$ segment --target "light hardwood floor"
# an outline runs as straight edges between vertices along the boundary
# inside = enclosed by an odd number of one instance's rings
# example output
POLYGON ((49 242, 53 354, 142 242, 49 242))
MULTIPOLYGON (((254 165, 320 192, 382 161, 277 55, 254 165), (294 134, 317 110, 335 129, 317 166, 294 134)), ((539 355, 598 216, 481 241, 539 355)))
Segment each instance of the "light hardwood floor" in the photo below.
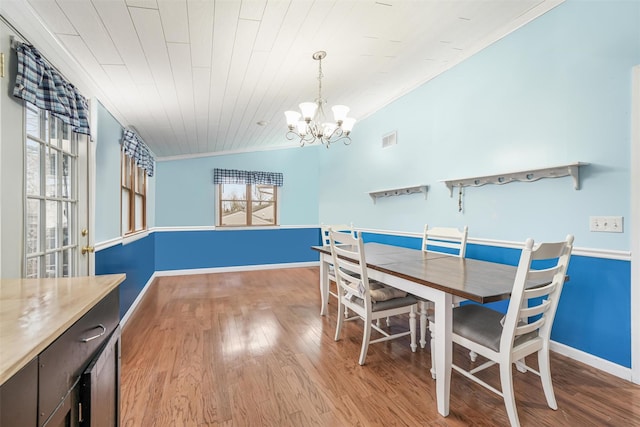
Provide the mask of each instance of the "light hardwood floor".
MULTIPOLYGON (((366 366, 358 366, 362 329, 361 323, 348 322, 343 329, 342 341, 335 342, 336 300, 331 298, 329 316, 319 316, 318 267, 158 278, 122 331, 121 426, 430 426, 509 425, 502 399, 454 372, 452 376, 451 413, 445 418, 436 413, 435 384, 429 375, 430 359, 429 347, 411 353, 408 338, 370 345, 366 366)), ((556 412, 547 407, 538 377, 513 370, 519 416, 522 426, 640 426, 640 387, 559 355, 552 354, 552 374, 559 408, 556 412)), ((471 363, 463 349, 454 349, 454 360, 460 364, 471 363)), ((486 380, 498 388, 497 367, 492 367, 485 374, 486 380)), ((408 318, 392 322, 392 328, 408 328, 408 318)), ((537 367, 535 357, 527 362, 537 367)))

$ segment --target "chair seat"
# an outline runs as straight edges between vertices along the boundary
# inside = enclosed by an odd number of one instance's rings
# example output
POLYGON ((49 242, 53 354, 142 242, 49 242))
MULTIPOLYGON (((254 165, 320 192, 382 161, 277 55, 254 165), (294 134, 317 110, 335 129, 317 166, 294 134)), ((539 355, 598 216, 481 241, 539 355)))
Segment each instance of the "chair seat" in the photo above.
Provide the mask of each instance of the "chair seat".
MULTIPOLYGON (((468 304, 463 306, 457 307, 453 310, 453 333, 463 337, 498 352, 500 351, 500 342, 503 329, 502 322, 504 314, 484 306, 473 304, 468 304)), ((514 341, 514 347, 539 336, 537 330, 529 333, 516 337, 514 341)))
MULTIPOLYGON (((412 305, 417 303, 417 299, 409 294, 408 296, 400 298, 395 298, 384 301, 380 301, 372 303, 372 312, 376 312, 381 311, 412 305)), ((358 297, 354 297, 352 302, 364 308, 364 300, 358 297)))

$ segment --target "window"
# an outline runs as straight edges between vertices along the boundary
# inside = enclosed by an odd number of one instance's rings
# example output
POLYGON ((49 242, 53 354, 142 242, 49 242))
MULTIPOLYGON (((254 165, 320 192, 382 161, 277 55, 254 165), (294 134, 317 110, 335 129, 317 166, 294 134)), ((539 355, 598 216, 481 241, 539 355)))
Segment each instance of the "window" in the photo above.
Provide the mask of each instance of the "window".
POLYGON ((218 226, 262 226, 277 225, 277 187, 274 185, 256 184, 218 184, 218 206, 220 207, 218 217, 218 226))
POLYGON ((146 199, 147 175, 144 169, 136 164, 135 159, 125 154, 124 148, 121 152, 121 212, 122 218, 121 223, 122 235, 126 235, 144 230, 146 229, 146 199))
POLYGON ((78 134, 71 131, 71 126, 42 109, 30 103, 25 103, 26 125, 25 169, 25 261, 24 276, 28 278, 55 277, 67 277, 75 275, 77 266, 75 262, 78 246, 78 238, 75 230, 78 212, 77 186, 78 134))
POLYGON ((225 169, 214 169, 214 182, 217 186, 217 212, 216 226, 270 226, 278 224, 278 187, 283 186, 283 174, 270 172, 231 170, 225 169))

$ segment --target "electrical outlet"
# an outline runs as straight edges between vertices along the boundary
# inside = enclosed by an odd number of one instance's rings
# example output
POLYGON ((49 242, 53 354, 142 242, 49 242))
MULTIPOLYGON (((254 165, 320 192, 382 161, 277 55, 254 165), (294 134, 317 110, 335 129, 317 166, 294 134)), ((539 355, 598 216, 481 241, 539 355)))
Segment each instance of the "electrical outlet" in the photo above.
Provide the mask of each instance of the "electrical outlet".
POLYGON ((592 232, 610 232, 623 233, 623 216, 589 216, 589 230, 592 232))

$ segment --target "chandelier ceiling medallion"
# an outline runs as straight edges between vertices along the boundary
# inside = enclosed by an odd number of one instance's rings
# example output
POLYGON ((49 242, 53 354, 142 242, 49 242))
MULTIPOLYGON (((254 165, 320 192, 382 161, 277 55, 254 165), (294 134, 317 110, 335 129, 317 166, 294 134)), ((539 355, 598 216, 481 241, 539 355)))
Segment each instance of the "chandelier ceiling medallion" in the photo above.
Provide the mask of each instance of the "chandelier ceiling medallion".
POLYGON ((293 111, 285 111, 288 128, 286 135, 288 140, 299 139, 300 145, 311 144, 318 141, 328 148, 331 144, 342 140, 346 146, 351 143, 350 134, 356 119, 346 117, 349 111, 349 107, 342 105, 336 105, 332 107, 334 118, 334 122, 327 122, 325 116, 323 105, 327 102, 322 96, 322 61, 326 56, 326 51, 319 51, 312 54, 313 59, 318 61, 319 65, 318 82, 318 98, 313 102, 304 102, 298 105, 301 112, 293 111))

